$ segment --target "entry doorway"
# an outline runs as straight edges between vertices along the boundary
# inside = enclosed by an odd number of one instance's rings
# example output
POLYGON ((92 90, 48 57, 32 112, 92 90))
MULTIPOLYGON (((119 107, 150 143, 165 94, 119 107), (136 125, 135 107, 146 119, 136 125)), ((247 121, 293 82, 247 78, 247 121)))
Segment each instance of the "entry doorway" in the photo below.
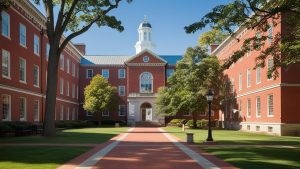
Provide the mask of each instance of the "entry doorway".
POLYGON ((150 103, 144 103, 140 106, 141 120, 142 121, 152 121, 152 107, 150 103))

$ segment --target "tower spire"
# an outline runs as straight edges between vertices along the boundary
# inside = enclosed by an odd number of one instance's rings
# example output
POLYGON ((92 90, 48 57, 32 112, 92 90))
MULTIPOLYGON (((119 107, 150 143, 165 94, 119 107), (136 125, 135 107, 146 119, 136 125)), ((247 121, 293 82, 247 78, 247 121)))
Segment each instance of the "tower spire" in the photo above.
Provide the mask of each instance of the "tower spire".
POLYGON ((147 17, 148 16, 144 15, 144 19, 142 23, 140 24, 138 29, 139 39, 136 44, 135 46, 136 50, 136 53, 138 53, 144 50, 144 49, 153 50, 155 46, 151 39, 152 27, 150 23, 148 22, 147 17))

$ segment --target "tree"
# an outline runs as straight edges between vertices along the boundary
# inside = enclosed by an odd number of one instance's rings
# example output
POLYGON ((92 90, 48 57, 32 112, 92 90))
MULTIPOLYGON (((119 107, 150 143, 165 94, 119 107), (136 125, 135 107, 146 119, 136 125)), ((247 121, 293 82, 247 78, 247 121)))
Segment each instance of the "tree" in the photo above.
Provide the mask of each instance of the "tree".
POLYGON ((220 91, 220 84, 222 84, 222 71, 217 58, 215 57, 209 57, 204 49, 200 47, 196 47, 194 48, 188 48, 184 57, 176 66, 176 70, 172 76, 168 80, 168 86, 166 87, 160 88, 158 97, 155 102, 157 107, 157 112, 161 114, 168 115, 174 115, 178 113, 187 112, 191 114, 193 118, 193 126, 196 127, 196 123, 197 117, 200 112, 206 111, 207 107, 206 94, 209 88, 212 88, 215 92, 215 98, 213 104, 213 109, 218 110, 220 101, 222 99, 222 95, 220 91))
MULTIPOLYGON (((84 33, 90 29, 93 25, 97 25, 98 27, 107 26, 111 28, 115 29, 119 31, 123 31, 124 29, 120 21, 116 19, 116 17, 107 15, 113 10, 117 8, 122 0, 83 0, 85 1, 77 0, 32 0, 37 4, 43 3, 46 13, 46 34, 47 34, 50 47, 49 52, 47 84, 45 113, 44 126, 45 130, 44 131, 44 136, 55 136, 55 125, 54 116, 56 100, 57 81, 58 65, 60 58, 62 52, 68 43, 74 38, 84 33), (59 12, 53 12, 55 8, 59 12), (64 34, 68 34, 65 37, 64 34)), ((132 0, 126 0, 129 2, 132 0)))
POLYGON ((277 68, 288 66, 294 63, 300 62, 300 1, 288 0, 235 0, 225 5, 219 5, 213 8, 211 12, 208 13, 197 22, 185 27, 186 33, 192 33, 209 25, 214 29, 229 33, 234 38, 238 41, 240 40, 236 35, 234 31, 237 27, 243 27, 254 30, 261 33, 260 36, 255 36, 245 39, 243 43, 243 47, 238 51, 234 52, 230 58, 224 63, 223 67, 226 69, 233 63, 246 54, 249 50, 261 50, 261 46, 265 46, 265 41, 269 39, 273 41, 270 46, 261 51, 261 53, 257 58, 257 66, 265 66, 265 60, 268 56, 272 56, 274 60, 274 64, 273 68, 269 70, 268 75, 269 77, 273 75, 276 77, 278 75, 277 68), (273 26, 277 26, 279 17, 284 18, 281 24, 285 25, 287 30, 283 30, 283 32, 277 34, 272 37, 269 37, 267 31, 273 26))
POLYGON ((225 39, 227 36, 228 38, 228 34, 221 31, 217 29, 212 29, 208 31, 201 34, 198 41, 199 45, 203 47, 203 48, 207 48, 212 44, 218 44, 222 43, 225 39))
MULTIPOLYGON (((9 0, 0 0, 0 13, 2 10, 6 10, 9 6, 11 3, 11 1, 9 0)), ((1 16, 0 19, 1 21, 1 16)))
POLYGON ((84 109, 92 113, 100 113, 98 114, 97 114, 99 122, 99 125, 101 125, 101 118, 102 114, 101 113, 106 110, 110 110, 114 107, 118 107, 116 106, 110 106, 116 104, 116 96, 117 90, 116 88, 111 86, 107 80, 105 78, 98 74, 92 78, 89 85, 85 87, 84 94, 84 98, 85 98, 83 106, 84 109))

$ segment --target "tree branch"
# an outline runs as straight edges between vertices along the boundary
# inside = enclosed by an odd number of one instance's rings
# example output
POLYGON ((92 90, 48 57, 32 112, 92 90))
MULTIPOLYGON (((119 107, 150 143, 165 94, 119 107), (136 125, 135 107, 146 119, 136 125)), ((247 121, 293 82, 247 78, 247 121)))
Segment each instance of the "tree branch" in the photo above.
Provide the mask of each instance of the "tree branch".
POLYGON ((62 24, 61 29, 62 30, 64 31, 66 28, 73 13, 76 6, 78 2, 78 0, 74 0, 69 10, 66 14, 67 14, 62 24))
POLYGON ((55 31, 57 34, 61 35, 62 30, 61 28, 62 22, 63 24, 64 14, 64 10, 66 2, 66 0, 61 0, 61 4, 60 11, 59 11, 56 24, 55 31))

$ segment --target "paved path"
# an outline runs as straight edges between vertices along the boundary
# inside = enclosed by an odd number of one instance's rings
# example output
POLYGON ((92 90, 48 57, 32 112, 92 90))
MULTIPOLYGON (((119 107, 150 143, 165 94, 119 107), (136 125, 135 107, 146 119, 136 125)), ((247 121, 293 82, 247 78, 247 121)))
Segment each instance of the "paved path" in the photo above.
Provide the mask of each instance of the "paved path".
POLYGON ((178 139, 159 128, 132 128, 127 132, 121 134, 110 141, 95 148, 89 152, 79 157, 60 167, 59 169, 122 169, 183 169, 187 168, 192 169, 206 168, 215 169, 224 168, 228 169, 234 167, 200 150, 194 146, 190 146, 184 143, 180 143, 178 139))

